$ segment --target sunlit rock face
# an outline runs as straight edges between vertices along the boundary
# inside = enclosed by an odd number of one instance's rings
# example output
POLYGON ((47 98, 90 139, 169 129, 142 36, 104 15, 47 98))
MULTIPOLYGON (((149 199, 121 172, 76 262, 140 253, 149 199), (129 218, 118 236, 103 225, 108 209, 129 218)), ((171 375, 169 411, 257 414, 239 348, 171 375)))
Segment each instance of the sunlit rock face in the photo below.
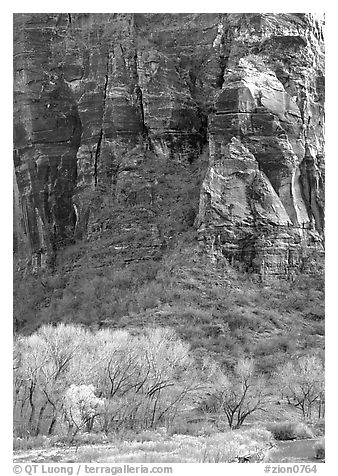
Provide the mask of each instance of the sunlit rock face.
POLYGON ((321 251, 324 221, 324 62, 322 20, 312 15, 299 14, 15 14, 14 19, 14 242, 16 254, 37 269, 53 263, 60 248, 84 239, 102 248, 108 264, 110 255, 121 255, 127 260, 159 257, 173 237, 195 225, 202 248, 213 258, 243 262, 247 268, 262 273, 283 276, 310 266, 308 256, 321 251))
POLYGON ((313 265, 313 258, 323 253, 322 237, 324 222, 324 153, 323 108, 324 91, 323 42, 321 26, 312 16, 290 15, 233 15, 220 22, 218 39, 214 46, 221 48, 227 46, 228 56, 221 89, 215 100, 214 113, 209 115, 209 149, 210 165, 202 187, 199 218, 199 233, 201 241, 214 259, 226 258, 243 262, 247 268, 264 274, 284 276, 299 270, 310 270, 313 265), (229 31, 231 39, 228 45, 229 31))

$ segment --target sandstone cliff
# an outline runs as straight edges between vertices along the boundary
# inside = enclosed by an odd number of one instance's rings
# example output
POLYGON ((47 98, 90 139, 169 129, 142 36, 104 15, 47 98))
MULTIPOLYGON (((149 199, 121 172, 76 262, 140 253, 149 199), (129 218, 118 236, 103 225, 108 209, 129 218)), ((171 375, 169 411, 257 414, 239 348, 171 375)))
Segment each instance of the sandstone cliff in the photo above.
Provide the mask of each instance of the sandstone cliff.
POLYGON ((117 256, 127 261, 159 257, 174 236, 195 227, 202 247, 212 258, 243 262, 246 268, 262 273, 281 276, 312 267, 312 257, 323 252, 324 202, 324 44, 321 19, 309 14, 14 14, 14 244, 17 257, 28 259, 34 269, 54 264, 58 249, 80 240, 89 241, 97 251, 100 260, 108 264, 117 256))

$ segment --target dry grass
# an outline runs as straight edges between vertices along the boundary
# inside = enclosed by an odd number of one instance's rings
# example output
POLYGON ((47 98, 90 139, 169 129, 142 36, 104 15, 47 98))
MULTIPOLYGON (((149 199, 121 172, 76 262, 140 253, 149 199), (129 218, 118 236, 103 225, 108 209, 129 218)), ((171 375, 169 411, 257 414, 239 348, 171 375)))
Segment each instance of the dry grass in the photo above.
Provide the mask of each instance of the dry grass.
MULTIPOLYGON (((171 436, 163 432, 150 432, 146 435, 134 435, 133 441, 127 441, 118 437, 105 445, 89 445, 70 448, 58 449, 58 461, 79 462, 96 462, 100 463, 109 462, 119 463, 126 462, 150 463, 155 462, 203 463, 236 462, 240 458, 248 455, 254 457, 264 452, 271 440, 271 433, 262 429, 253 429, 249 430, 239 430, 223 433, 216 433, 212 435, 197 436, 177 434, 171 436)), ((30 451, 26 457, 28 461, 34 461, 34 452, 30 451)), ((44 462, 48 462, 51 452, 46 449, 46 454, 44 462)), ((21 462, 26 461, 22 451, 18 454, 21 462)), ((40 462, 44 452, 41 447, 38 451, 40 462)))
POLYGON ((161 435, 157 435, 156 441, 135 442, 122 442, 112 449, 108 450, 102 450, 101 455, 92 448, 84 448, 76 455, 76 462, 87 462, 88 460, 100 462, 112 462, 116 463, 127 462, 136 462, 140 463, 161 462, 207 463, 234 462, 240 457, 248 455, 255 455, 260 452, 264 451, 271 439, 271 434, 265 430, 253 430, 222 433, 206 436, 176 435, 169 437, 161 435))

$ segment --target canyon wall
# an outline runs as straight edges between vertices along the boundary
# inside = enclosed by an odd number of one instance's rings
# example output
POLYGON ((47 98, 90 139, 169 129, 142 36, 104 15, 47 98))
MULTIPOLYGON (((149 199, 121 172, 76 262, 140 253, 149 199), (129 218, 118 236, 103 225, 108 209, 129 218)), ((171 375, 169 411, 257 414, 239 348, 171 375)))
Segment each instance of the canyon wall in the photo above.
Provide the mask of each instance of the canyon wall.
POLYGON ((59 249, 81 241, 92 243, 101 262, 109 264, 116 255, 127 261, 160 257, 162 252, 180 233, 195 228, 202 249, 213 259, 244 263, 245 268, 264 274, 282 276, 313 269, 313 257, 323 255, 324 201, 324 65, 323 19, 307 14, 14 14, 14 252, 34 270, 53 265, 59 249))

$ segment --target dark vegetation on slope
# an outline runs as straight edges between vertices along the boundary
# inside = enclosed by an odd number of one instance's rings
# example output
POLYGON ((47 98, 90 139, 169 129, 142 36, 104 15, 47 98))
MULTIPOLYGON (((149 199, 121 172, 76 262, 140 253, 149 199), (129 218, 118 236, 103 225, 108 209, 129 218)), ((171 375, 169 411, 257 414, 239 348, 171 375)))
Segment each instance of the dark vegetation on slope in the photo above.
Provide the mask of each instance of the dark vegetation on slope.
POLYGON ((126 263, 116 260, 114 266, 95 267, 97 248, 89 243, 79 243, 64 250, 59 256, 58 266, 54 273, 45 273, 27 276, 23 279, 19 272, 15 273, 14 298, 15 331, 26 334, 33 332, 44 323, 76 323, 94 327, 126 328, 135 332, 141 328, 155 326, 173 327, 180 337, 187 341, 196 355, 208 354, 223 363, 232 366, 238 358, 246 355, 255 357, 259 370, 270 373, 292 356, 313 353, 322 353, 324 344, 324 279, 300 275, 292 281, 280 280, 262 282, 257 275, 245 273, 226 264, 215 265, 200 252, 193 231, 181 234, 174 247, 166 251, 162 259, 126 263))

